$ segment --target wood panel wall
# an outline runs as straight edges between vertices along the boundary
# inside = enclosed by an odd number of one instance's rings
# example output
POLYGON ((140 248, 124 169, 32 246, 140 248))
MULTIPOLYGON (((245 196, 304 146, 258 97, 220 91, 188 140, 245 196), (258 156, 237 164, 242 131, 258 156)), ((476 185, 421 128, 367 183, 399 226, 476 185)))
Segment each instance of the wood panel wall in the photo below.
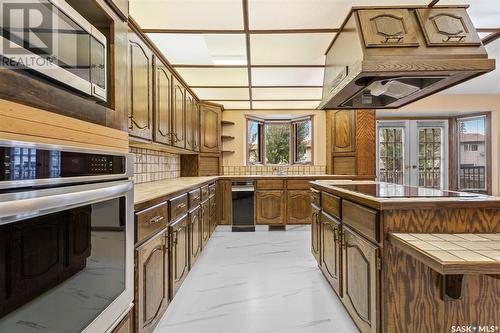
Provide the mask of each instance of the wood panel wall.
POLYGON ((0 100, 0 140, 10 140, 59 145, 63 145, 100 150, 120 152, 128 152, 128 134, 127 132, 114 129, 46 111, 5 100, 0 100))

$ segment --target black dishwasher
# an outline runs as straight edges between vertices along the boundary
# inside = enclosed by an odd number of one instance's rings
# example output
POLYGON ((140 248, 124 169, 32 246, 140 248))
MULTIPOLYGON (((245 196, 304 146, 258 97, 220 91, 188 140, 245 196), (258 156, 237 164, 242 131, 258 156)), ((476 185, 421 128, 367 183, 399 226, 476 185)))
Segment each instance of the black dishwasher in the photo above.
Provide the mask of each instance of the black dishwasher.
POLYGON ((232 181, 232 217, 233 215, 232 228, 232 232, 251 232, 255 231, 254 212, 254 193, 255 189, 253 180, 246 180, 242 181, 232 181))

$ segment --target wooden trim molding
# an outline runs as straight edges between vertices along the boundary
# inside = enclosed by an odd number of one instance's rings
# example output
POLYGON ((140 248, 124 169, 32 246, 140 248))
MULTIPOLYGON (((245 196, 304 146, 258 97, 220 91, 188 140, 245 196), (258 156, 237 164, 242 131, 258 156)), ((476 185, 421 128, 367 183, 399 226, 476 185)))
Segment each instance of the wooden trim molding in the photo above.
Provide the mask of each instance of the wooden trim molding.
POLYGON ((47 144, 71 146, 75 147, 118 152, 128 152, 129 139, 128 132, 114 129, 65 116, 28 106, 5 100, 0 100, 0 140, 8 140, 47 144))
MULTIPOLYGON (((215 29, 164 29, 153 28, 149 29, 142 29, 146 33, 152 33, 175 34, 244 34, 247 32, 244 30, 232 29, 233 30, 215 29)), ((340 28, 334 28, 330 29, 268 29, 248 30, 248 33, 253 34, 289 34, 330 33, 336 33, 340 32, 340 28)))
POLYGON ((483 45, 486 45, 494 41, 495 41, 500 38, 500 30, 499 32, 493 33, 483 38, 482 41, 483 45))

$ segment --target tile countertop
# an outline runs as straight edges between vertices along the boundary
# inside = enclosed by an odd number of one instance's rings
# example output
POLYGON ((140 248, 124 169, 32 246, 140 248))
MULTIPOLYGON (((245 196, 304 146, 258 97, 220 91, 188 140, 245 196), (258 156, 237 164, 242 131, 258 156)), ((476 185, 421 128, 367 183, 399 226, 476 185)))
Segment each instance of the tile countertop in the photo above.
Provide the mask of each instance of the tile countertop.
POLYGON ((153 200, 159 197, 167 196, 206 183, 215 181, 220 177, 216 176, 212 176, 210 177, 183 177, 138 184, 134 186, 134 203, 135 205, 153 200))
MULTIPOLYGON (((427 196, 417 197, 379 197, 343 188, 335 185, 358 185, 381 184, 391 186, 396 186, 398 185, 366 180, 361 181, 357 180, 346 183, 346 181, 328 180, 318 180, 312 182, 312 185, 331 193, 368 206, 377 209, 382 210, 402 208, 437 208, 441 207, 458 208, 476 207, 487 208, 496 208, 500 207, 500 197, 497 197, 471 193, 475 196, 451 197, 427 196)), ((424 191, 435 191, 432 189, 418 188, 424 191)), ((453 191, 448 191, 451 192, 458 193, 453 191)))
MULTIPOLYGON (((184 191, 203 184, 221 179, 271 179, 275 178, 294 179, 337 179, 348 178, 365 179, 370 177, 348 176, 322 175, 285 175, 281 176, 277 175, 224 175, 220 176, 198 177, 183 177, 136 184, 134 188, 134 204, 136 205, 151 201, 160 197, 165 197, 175 193, 184 191)), ((336 180, 341 182, 343 180, 336 180)))

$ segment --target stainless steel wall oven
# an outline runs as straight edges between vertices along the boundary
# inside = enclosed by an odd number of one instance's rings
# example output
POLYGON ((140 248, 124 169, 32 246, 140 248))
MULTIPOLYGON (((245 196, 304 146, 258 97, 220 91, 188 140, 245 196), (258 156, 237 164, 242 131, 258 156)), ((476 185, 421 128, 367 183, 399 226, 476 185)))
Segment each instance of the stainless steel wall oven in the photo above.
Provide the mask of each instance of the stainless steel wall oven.
POLYGON ((130 310, 133 300, 133 183, 131 179, 133 172, 132 155, 103 152, 63 147, 0 141, 0 332, 96 332, 107 332, 130 310))

